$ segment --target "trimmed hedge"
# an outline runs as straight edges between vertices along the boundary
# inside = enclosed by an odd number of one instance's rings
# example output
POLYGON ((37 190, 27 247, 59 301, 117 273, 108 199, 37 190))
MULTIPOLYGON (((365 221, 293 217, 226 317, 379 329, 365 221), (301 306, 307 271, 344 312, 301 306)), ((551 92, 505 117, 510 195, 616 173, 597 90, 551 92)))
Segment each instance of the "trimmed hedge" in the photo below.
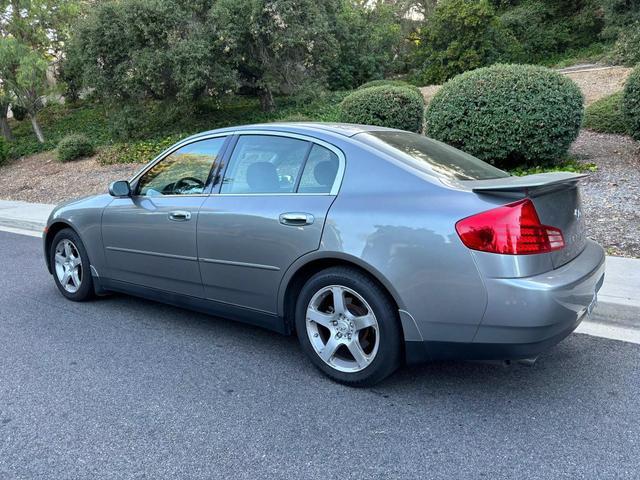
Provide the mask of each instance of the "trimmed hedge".
POLYGON ((423 128, 424 111, 425 107, 422 95, 413 89, 402 86, 382 85, 357 90, 346 97, 340 105, 339 118, 341 122, 382 126, 417 132, 421 132, 423 128))
POLYGON ((380 86, 397 86, 409 88, 414 90, 421 95, 420 89, 416 86, 402 80, 389 80, 383 79, 381 80, 373 80, 365 83, 359 86, 356 90, 361 90, 367 88, 375 87, 380 86))
POLYGON ((86 136, 81 134, 71 134, 64 137, 59 143, 57 149, 57 157, 59 161, 64 162, 70 161, 82 157, 88 156, 94 154, 94 146, 86 136))
POLYGON ((623 92, 620 91, 602 98, 590 105, 585 109, 585 113, 583 125, 587 129, 602 133, 627 134, 627 128, 626 119, 622 111, 622 104, 623 92))
POLYGON ((635 140, 640 140, 640 66, 635 68, 627 79, 624 90, 622 102, 622 109, 626 121, 628 132, 635 140))
POLYGON ((521 165, 532 165, 559 161, 565 156, 569 147, 578 135, 583 115, 583 97, 577 85, 568 78, 547 68, 529 65, 497 64, 464 73, 447 82, 432 99, 426 113, 426 129, 428 135, 465 151, 481 159, 505 168, 521 165))

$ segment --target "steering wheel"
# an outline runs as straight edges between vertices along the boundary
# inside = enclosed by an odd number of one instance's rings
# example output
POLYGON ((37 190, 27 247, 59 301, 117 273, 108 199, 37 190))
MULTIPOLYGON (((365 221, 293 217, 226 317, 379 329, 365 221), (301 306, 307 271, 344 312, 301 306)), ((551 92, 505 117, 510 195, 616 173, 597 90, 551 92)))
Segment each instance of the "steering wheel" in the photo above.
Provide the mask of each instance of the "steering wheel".
POLYGON ((173 193, 181 193, 185 190, 191 190, 195 188, 199 188, 204 189, 205 184, 200 179, 193 177, 185 177, 173 183, 173 193))

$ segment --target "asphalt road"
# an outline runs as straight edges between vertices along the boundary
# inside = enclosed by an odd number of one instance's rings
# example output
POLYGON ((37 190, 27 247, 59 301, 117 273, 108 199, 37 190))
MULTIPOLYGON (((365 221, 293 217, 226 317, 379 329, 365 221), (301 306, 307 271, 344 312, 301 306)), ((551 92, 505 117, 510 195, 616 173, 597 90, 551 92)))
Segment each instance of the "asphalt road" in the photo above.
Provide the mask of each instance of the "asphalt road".
POLYGON ((0 278, 0 479, 239 478, 247 479, 420 478, 526 479, 539 478, 640 478, 640 345, 574 334, 539 360, 535 366, 502 366, 472 363, 438 363, 402 370, 375 389, 349 389, 325 379, 304 359, 295 340, 256 328, 124 296, 114 296, 83 304, 68 302, 58 293, 43 264, 40 239, 0 232, 3 266, 0 278))

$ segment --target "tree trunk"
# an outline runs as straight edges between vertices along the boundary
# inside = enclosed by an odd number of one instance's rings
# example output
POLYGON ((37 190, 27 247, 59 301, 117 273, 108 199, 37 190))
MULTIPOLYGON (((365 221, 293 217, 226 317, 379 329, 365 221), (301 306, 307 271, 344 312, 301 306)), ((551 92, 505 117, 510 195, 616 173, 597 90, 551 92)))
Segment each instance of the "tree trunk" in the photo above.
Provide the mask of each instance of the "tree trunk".
POLYGON ((30 118, 33 129, 34 132, 37 138, 40 143, 44 143, 45 141, 44 135, 38 122, 35 114, 30 114, 30 118))
POLYGON ((7 114, 8 114, 8 106, 6 107, 0 108, 0 130, 3 137, 8 141, 13 141, 13 135, 10 126, 9 126, 7 114))
POLYGON ((262 110, 265 112, 273 112, 275 109, 275 103, 271 89, 268 87, 263 87, 260 91, 260 98, 262 110))

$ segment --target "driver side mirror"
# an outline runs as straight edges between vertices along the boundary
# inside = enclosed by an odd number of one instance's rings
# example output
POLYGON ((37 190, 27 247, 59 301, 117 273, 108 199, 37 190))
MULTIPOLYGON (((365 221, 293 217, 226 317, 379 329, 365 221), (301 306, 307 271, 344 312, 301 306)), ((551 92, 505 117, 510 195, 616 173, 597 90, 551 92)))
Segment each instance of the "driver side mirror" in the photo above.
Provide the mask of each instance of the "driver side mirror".
POLYGON ((119 181, 115 181, 110 184, 109 189, 109 195, 116 197, 127 197, 131 196, 131 188, 128 181, 122 180, 119 181))

